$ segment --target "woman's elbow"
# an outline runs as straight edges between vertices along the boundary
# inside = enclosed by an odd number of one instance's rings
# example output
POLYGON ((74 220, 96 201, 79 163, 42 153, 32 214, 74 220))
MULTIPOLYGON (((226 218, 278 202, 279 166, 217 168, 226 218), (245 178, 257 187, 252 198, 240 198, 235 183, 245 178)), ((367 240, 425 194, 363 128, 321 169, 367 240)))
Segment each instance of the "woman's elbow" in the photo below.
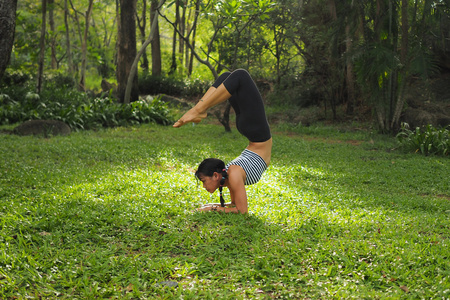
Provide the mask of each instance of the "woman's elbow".
POLYGON ((248 213, 248 207, 236 207, 237 211, 236 211, 237 213, 246 214, 248 213))

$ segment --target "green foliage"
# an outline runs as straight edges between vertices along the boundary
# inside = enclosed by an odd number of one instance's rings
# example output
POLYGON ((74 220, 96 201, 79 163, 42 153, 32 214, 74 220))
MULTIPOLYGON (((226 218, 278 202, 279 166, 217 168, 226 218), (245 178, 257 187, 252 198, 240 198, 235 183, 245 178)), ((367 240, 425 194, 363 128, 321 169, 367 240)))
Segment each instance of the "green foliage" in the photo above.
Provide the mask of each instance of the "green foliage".
POLYGON ((15 85, 23 85, 29 82, 31 78, 31 75, 27 72, 22 69, 18 69, 14 70, 10 69, 6 69, 6 70, 1 80, 4 84, 8 86, 15 85))
POLYGON ((102 127, 110 127, 140 124, 154 122, 166 125, 172 122, 169 109, 158 97, 149 101, 142 100, 126 104, 121 104, 110 98, 92 98, 83 93, 66 86, 71 86, 71 81, 66 78, 60 77, 56 77, 60 79, 53 80, 53 85, 45 88, 39 96, 29 90, 31 89, 14 86, 10 87, 6 87, 0 90, 0 124, 9 124, 21 122, 31 119, 60 120, 66 123, 74 130, 81 129, 90 129, 102 127))
POLYGON ((0 299, 13 299, 259 299, 448 299, 450 290, 450 279, 448 275, 449 239, 450 181, 441 179, 450 177, 450 160, 436 156, 426 157, 386 150, 396 145, 394 139, 361 131, 340 132, 330 127, 296 129, 297 135, 286 127, 287 134, 274 133, 273 161, 259 183, 247 188, 250 212, 248 216, 192 212, 201 204, 217 200, 217 194, 211 195, 200 187, 193 176, 193 170, 203 158, 213 155, 228 161, 239 154, 246 140, 236 132, 224 135, 222 127, 200 124, 177 129, 154 125, 76 132, 68 136, 48 139, 0 134, 0 299), (178 288, 165 287, 158 284, 165 281, 177 281, 178 288))
POLYGON ((316 87, 320 85, 316 76, 313 75, 308 72, 304 72, 301 76, 297 74, 283 77, 280 83, 274 85, 274 91, 268 95, 267 99, 272 104, 292 106, 303 107, 307 107, 319 104, 320 96, 317 91, 316 87))
POLYGON ((69 76, 65 74, 60 70, 54 70, 46 72, 45 77, 45 82, 46 80, 45 86, 47 89, 60 88, 76 88, 77 84, 73 77, 69 76))
POLYGON ((413 131, 409 129, 409 125, 406 123, 402 123, 401 131, 397 134, 397 138, 400 143, 402 147, 409 151, 418 152, 424 155, 430 155, 432 154, 448 156, 450 152, 450 142, 449 131, 447 128, 443 128, 439 129, 434 127, 430 124, 423 128, 418 127, 413 131))
POLYGON ((209 82, 196 79, 193 80, 189 79, 179 79, 175 77, 169 76, 155 76, 148 74, 142 74, 144 75, 139 77, 139 90, 141 94, 146 94, 153 95, 164 94, 176 96, 183 96, 187 97, 196 96, 200 95, 206 92, 209 87, 211 83, 209 82))

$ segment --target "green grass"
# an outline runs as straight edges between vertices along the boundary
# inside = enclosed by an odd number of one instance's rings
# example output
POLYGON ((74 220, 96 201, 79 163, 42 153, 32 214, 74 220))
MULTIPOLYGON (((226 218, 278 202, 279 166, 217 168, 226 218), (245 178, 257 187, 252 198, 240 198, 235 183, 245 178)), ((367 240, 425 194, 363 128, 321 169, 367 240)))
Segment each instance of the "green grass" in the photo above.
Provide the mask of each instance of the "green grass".
POLYGON ((193 209, 204 203, 218 200, 218 194, 210 195, 194 179, 193 171, 202 159, 213 156, 229 161, 240 154, 247 142, 235 130, 230 134, 224 133, 222 127, 204 124, 176 129, 154 125, 72 133, 69 137, 40 138, 0 135, 0 299, 247 299, 293 298, 308 299, 448 299, 450 295, 450 161, 447 157, 424 156, 394 151, 396 140, 365 131, 339 130, 328 127, 275 127, 272 164, 259 183, 248 188, 250 215, 210 213, 194 213, 193 209), (163 281, 177 281, 177 289, 160 285, 163 281))

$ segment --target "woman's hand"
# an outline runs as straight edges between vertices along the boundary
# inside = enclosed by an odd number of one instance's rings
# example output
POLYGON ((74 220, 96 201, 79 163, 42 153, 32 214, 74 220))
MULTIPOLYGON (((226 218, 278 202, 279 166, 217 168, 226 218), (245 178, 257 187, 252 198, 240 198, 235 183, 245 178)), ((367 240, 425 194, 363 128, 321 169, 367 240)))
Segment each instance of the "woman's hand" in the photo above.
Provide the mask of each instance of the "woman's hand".
POLYGON ((238 211, 237 208, 233 206, 229 207, 222 207, 219 205, 212 205, 208 206, 203 206, 197 209, 196 211, 201 212, 215 211, 219 212, 228 213, 239 213, 239 209, 238 211))
POLYGON ((209 204, 206 205, 199 208, 197 208, 197 211, 201 212, 212 211, 218 211, 220 207, 221 206, 215 205, 207 205, 209 204))

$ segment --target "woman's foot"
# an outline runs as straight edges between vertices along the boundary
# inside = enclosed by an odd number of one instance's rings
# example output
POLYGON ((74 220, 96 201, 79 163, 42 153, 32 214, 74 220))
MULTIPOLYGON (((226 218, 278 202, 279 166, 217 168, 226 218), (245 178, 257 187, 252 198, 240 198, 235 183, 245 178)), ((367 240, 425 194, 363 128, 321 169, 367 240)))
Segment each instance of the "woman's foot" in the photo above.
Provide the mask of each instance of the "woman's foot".
POLYGON ((177 121, 173 124, 173 127, 180 127, 187 123, 191 122, 198 123, 203 119, 206 118, 207 114, 206 112, 199 112, 197 108, 195 107, 193 107, 187 112, 177 121))

